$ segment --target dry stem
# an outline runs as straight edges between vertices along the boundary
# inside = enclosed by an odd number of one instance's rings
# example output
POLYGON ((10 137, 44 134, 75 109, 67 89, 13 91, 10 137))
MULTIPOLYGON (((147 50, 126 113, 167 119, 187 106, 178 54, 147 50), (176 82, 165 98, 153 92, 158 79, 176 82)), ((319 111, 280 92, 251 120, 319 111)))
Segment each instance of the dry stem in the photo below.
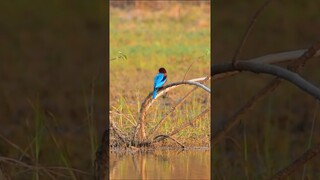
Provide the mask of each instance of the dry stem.
MULTIPOLYGON (((133 138, 133 142, 137 142, 136 141, 135 139, 137 134, 140 143, 146 140, 145 123, 145 117, 148 110, 158 97, 159 97, 167 92, 172 90, 180 86, 185 85, 191 85, 196 86, 195 88, 190 91, 193 91, 199 87, 210 93, 210 89, 201 83, 195 82, 193 78, 192 80, 185 81, 168 84, 169 85, 164 86, 162 90, 158 92, 157 98, 153 99, 151 97, 153 92, 149 93, 149 94, 143 102, 140 110, 139 119, 133 138)), ((159 123, 151 133, 151 137, 154 133, 163 122, 165 118, 177 108, 173 108, 159 123)), ((202 78, 196 78, 204 82, 205 81, 211 78, 207 77, 203 80, 202 78)), ((176 106, 179 106, 184 100, 183 98, 183 100, 179 102, 176 106)), ((192 93, 191 92, 186 95, 187 96, 192 93)))

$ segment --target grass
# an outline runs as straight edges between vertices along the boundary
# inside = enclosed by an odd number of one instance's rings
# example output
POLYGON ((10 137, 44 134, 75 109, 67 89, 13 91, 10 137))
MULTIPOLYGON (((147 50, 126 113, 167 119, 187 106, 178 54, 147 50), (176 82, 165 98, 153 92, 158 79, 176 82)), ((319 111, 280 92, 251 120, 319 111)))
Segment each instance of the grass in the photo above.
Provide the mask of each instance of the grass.
POLYGON ((94 122, 94 83, 95 83, 93 79, 92 82, 90 91, 90 95, 91 96, 87 97, 86 96, 87 93, 83 93, 85 101, 86 108, 86 112, 87 118, 86 117, 88 130, 88 135, 90 139, 91 157, 91 163, 92 167, 94 166, 94 162, 96 154, 97 146, 98 148, 97 135, 96 128, 94 122))
POLYGON ((45 179, 50 178, 48 173, 53 173, 55 177, 77 179, 88 179, 88 173, 91 173, 94 154, 97 146, 97 139, 105 129, 106 119, 107 76, 108 72, 105 66, 106 43, 105 39, 106 13, 104 15, 105 1, 96 1, 88 3, 84 1, 42 1, 32 0, 27 3, 20 1, 0 2, 0 9, 4 14, 0 19, 1 30, 0 54, 1 64, 0 69, 2 81, 0 93, 1 99, 0 105, 5 108, 0 109, 1 125, 0 130, 3 136, 7 138, 23 151, 22 152, 11 146, 5 141, 0 142, 0 156, 17 160, 15 164, 8 160, 2 163, 8 170, 13 179, 45 179), (75 171, 71 168, 86 170, 87 174, 75 171), (94 77, 94 91, 91 85, 94 77), (56 170, 53 166, 57 166, 56 170))
MULTIPOLYGON (((0 158, 3 163, 7 168, 9 173, 9 177, 13 177, 19 179, 27 177, 34 179, 43 179, 44 177, 49 178, 55 179, 57 177, 68 177, 72 179, 79 179, 75 172, 88 175, 89 173, 80 170, 72 167, 70 157, 68 157, 66 152, 65 145, 61 145, 62 138, 57 138, 48 124, 47 120, 39 104, 39 100, 37 97, 34 103, 30 102, 34 110, 34 117, 33 122, 27 126, 30 130, 34 129, 34 136, 30 137, 30 142, 27 142, 27 147, 23 148, 1 135, 2 139, 11 146, 12 146, 17 150, 20 157, 18 158, 13 158, 1 156, 0 158), (48 144, 52 144, 56 147, 50 147, 50 156, 43 152, 48 152, 48 144), (53 167, 43 164, 44 162, 49 163, 55 163, 55 166, 53 167), (8 166, 9 163, 13 166, 8 166), (67 174, 64 173, 69 173, 69 177, 67 174), (52 160, 55 158, 54 162, 52 160)), ((50 116, 55 119, 54 115, 52 113, 50 116)))
MULTIPOLYGON (((210 12, 209 6, 202 6, 192 5, 185 3, 166 2, 167 7, 157 10, 148 9, 138 10, 133 8, 128 9, 110 8, 110 52, 111 58, 117 57, 119 51, 126 55, 126 60, 116 60, 110 61, 110 109, 113 113, 111 120, 115 122, 120 129, 129 134, 133 131, 132 127, 137 124, 141 103, 145 98, 153 89, 153 79, 155 75, 160 67, 165 67, 168 72, 168 83, 174 82, 182 80, 190 64, 196 61, 189 71, 186 78, 189 79, 208 75, 210 71, 210 57, 207 52, 210 48, 210 12), (180 8, 178 17, 174 14, 176 6, 180 8)), ((199 114, 204 107, 209 107, 209 96, 203 91, 199 90, 190 97, 190 99, 167 119, 159 130, 159 134, 171 132, 175 128, 199 114), (206 100, 206 104, 201 102, 206 100)), ((189 88, 183 89, 178 89, 171 93, 167 94, 166 98, 160 98, 149 111, 147 115, 147 132, 151 130, 170 110, 174 104, 188 92, 189 88)), ((209 117, 205 116, 200 123, 198 123, 192 128, 188 128, 175 136, 182 140, 187 144, 200 145, 208 145, 209 139, 206 135, 210 133, 209 123, 210 125, 209 117), (194 142, 194 139, 204 136, 204 141, 194 142)))
MULTIPOLYGON (((35 139, 34 145, 35 145, 35 161, 36 166, 38 165, 39 161, 39 156, 41 148, 42 141, 43 135, 43 129, 44 129, 42 116, 41 111, 39 105, 39 101, 37 96, 37 100, 34 108, 35 116, 35 135, 34 139, 35 139)), ((33 180, 34 179, 38 180, 39 178, 39 172, 37 171, 35 171, 33 176, 33 180)))

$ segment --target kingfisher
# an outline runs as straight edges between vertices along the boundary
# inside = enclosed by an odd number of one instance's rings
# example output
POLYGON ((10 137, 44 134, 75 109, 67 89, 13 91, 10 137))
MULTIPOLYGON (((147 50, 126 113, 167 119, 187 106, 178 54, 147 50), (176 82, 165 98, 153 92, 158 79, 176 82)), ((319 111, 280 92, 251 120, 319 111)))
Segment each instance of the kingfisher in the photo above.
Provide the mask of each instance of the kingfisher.
POLYGON ((153 99, 155 99, 157 95, 157 91, 164 85, 167 80, 167 73, 165 68, 161 67, 159 70, 159 73, 155 76, 154 80, 154 84, 153 99))

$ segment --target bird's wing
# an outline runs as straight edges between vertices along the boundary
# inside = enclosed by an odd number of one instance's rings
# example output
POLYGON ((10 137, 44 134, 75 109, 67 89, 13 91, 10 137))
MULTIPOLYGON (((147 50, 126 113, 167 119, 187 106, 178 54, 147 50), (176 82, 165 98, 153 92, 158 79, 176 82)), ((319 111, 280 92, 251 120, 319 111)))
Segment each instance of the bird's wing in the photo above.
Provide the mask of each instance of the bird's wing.
POLYGON ((159 73, 155 76, 154 81, 154 87, 157 88, 161 87, 164 83, 166 81, 162 81, 164 77, 164 74, 160 73, 159 73))

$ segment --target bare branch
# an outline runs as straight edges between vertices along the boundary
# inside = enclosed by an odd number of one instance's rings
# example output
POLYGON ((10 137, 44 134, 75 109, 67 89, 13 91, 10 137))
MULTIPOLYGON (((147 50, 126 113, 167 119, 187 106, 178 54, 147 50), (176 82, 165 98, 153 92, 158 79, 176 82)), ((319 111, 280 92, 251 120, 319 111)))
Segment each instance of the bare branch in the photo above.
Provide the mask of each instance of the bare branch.
POLYGON ((207 55, 203 55, 199 57, 194 60, 189 66, 186 72, 185 73, 184 77, 183 77, 182 81, 186 81, 185 80, 187 74, 190 70, 190 69, 195 62, 205 57, 207 55))
POLYGON ((178 144, 183 148, 185 147, 185 146, 174 138, 168 135, 159 135, 155 137, 154 140, 156 140, 158 138, 163 137, 163 139, 164 139, 168 138, 172 140, 178 144))
MULTIPOLYGON (((156 99, 167 92, 170 91, 175 88, 182 85, 191 85, 199 87, 210 93, 210 89, 204 85, 195 81, 189 80, 188 81, 178 82, 172 83, 165 86, 164 86, 162 90, 160 91, 159 92, 156 98, 154 99, 156 99)), ((207 77, 205 77, 208 78, 204 80, 211 79, 207 77)), ((149 94, 152 95, 152 92, 149 94)))
POLYGON ((319 41, 314 44, 297 59, 291 63, 288 67, 288 69, 294 71, 298 71, 298 70, 300 66, 304 66, 307 60, 308 60, 313 57, 314 57, 314 56, 320 49, 320 41, 319 41))
POLYGON ((186 76, 189 71, 191 67, 197 60, 196 60, 192 62, 189 66, 186 72, 185 73, 184 77, 183 77, 182 81, 185 81, 186 76))
POLYGON ((272 0, 266 0, 264 4, 257 10, 252 19, 245 33, 242 38, 241 43, 240 42, 239 46, 236 51, 232 60, 232 64, 236 64, 235 63, 238 58, 239 54, 240 54, 243 47, 247 39, 253 28, 258 17, 266 7, 272 0))
POLYGON ((290 82, 304 91, 318 99, 320 99, 320 89, 319 89, 315 86, 302 78, 296 73, 290 71, 281 67, 265 64, 250 62, 244 62, 242 61, 237 63, 237 66, 233 66, 232 63, 228 63, 216 65, 213 65, 211 69, 213 74, 213 75, 222 73, 226 72, 239 71, 250 71, 256 73, 263 73, 270 74, 275 76, 286 80, 290 82))
MULTIPOLYGON (((223 127, 224 128, 216 133, 213 133, 213 146, 215 145, 226 136, 227 132, 231 130, 235 125, 239 123, 241 115, 242 115, 248 112, 257 102, 258 101, 264 98, 267 94, 271 92, 279 86, 281 82, 279 78, 277 77, 276 77, 262 89, 246 103, 237 111, 235 112, 227 122, 227 124, 223 127)), ((316 42, 316 43, 303 53, 300 57, 296 58, 294 62, 292 62, 289 66, 292 70, 296 70, 309 59, 314 56, 319 52, 320 46, 320 42, 316 42)), ((236 73, 234 72, 229 72, 226 74, 231 73, 236 73)))
MULTIPOLYGON (((275 53, 262 56, 255 58, 243 60, 240 61, 253 62, 254 62, 266 64, 273 64, 278 63, 291 61, 299 59, 302 56, 307 52, 308 52, 308 49, 302 49, 298 50, 290 51, 285 52, 275 53)), ((220 80, 230 76, 233 75, 237 74, 239 72, 227 72, 229 73, 225 73, 217 75, 213 77, 213 80, 220 80)), ((313 55, 312 57, 316 57, 320 56, 320 50, 317 50, 313 55)), ((227 61, 223 61, 225 62, 229 62, 228 59, 227 61)), ((212 69, 211 71, 211 76, 212 74, 212 69)))
POLYGON ((112 120, 108 120, 110 121, 110 130, 111 128, 114 132, 124 144, 126 144, 125 137, 121 134, 119 129, 118 129, 115 124, 112 120))
MULTIPOLYGON (((139 117, 139 121, 136 127, 136 129, 133 138, 133 142, 135 141, 136 135, 139 135, 139 139, 141 140, 145 140, 146 139, 145 126, 145 117, 148 110, 158 97, 159 97, 165 93, 174 89, 180 86, 185 85, 191 85, 202 88, 203 89, 209 93, 211 92, 209 88, 202 84, 197 82, 191 81, 183 81, 181 82, 177 82, 169 84, 163 87, 162 90, 159 91, 157 97, 154 99, 150 98, 152 97, 152 92, 149 93, 149 94, 143 102, 140 110, 139 117)), ((210 79, 210 77, 206 77, 203 81, 210 79)))
POLYGON ((296 160, 291 164, 287 167, 275 174, 273 177, 269 178, 271 180, 278 180, 287 178, 290 175, 296 171, 303 166, 303 165, 316 156, 319 155, 320 151, 320 144, 317 144, 317 145, 305 152, 301 157, 296 160))
MULTIPOLYGON (((263 63, 268 64, 272 64, 277 63, 290 61, 298 59, 302 56, 309 50, 307 49, 301 49, 299 50, 298 50, 282 52, 271 54, 266 55, 251 59, 245 60, 247 61, 263 63)), ((311 57, 315 57, 320 56, 320 50, 319 50, 315 52, 315 54, 311 57)))
POLYGON ((206 76, 206 77, 195 78, 187 81, 194 82, 202 82, 207 80, 210 79, 210 76, 206 76))

